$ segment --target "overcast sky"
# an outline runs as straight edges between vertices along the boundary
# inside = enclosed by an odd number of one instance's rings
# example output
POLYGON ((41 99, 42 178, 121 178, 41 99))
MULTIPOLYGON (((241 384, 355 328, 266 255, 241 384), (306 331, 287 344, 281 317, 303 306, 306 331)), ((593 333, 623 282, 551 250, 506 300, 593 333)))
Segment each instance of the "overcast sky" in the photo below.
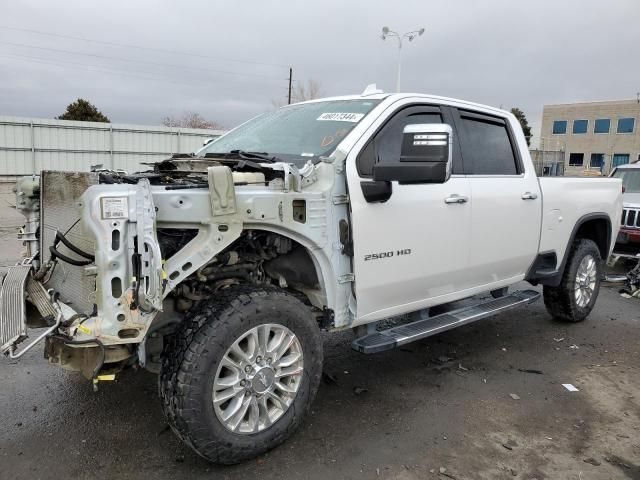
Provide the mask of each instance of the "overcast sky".
POLYGON ((292 65, 296 82, 311 78, 320 81, 324 95, 358 93, 371 82, 388 91, 395 89, 397 49, 393 42, 380 40, 380 29, 385 25, 400 32, 426 27, 426 34, 403 48, 402 90, 456 97, 506 108, 517 106, 525 111, 538 137, 542 106, 547 103, 633 98, 640 89, 640 0, 540 0, 527 2, 513 0, 317 1, 240 1, 82 0, 68 1, 0 0, 0 114, 51 118, 61 114, 68 103, 80 96, 91 101, 115 123, 159 124, 162 117, 193 110, 228 127, 272 108, 272 101, 286 98, 288 67, 292 65))

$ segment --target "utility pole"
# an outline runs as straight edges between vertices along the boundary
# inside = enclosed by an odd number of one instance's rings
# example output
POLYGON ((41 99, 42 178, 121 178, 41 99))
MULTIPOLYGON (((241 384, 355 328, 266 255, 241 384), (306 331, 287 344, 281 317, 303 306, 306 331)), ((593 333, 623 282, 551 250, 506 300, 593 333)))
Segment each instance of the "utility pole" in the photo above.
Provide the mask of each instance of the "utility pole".
POLYGON ((288 93, 288 104, 291 104, 292 88, 292 69, 290 66, 289 70, 289 74, 288 93))

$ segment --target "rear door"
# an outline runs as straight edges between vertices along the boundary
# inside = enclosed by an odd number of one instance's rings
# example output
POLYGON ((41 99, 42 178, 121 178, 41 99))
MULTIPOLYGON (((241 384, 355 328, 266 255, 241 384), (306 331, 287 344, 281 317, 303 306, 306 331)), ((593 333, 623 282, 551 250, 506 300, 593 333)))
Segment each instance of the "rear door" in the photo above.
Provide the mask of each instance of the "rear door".
POLYGON ((424 307, 427 299, 444 296, 465 289, 468 285, 468 238, 470 231, 470 191, 467 179, 462 175, 462 162, 454 131, 452 177, 445 184, 401 184, 392 181, 392 195, 385 203, 368 203, 363 196, 360 183, 371 181, 373 165, 377 162, 391 163, 399 162, 403 129, 408 124, 447 123, 454 128, 449 109, 436 105, 418 104, 407 100, 407 104, 391 107, 392 113, 384 113, 356 145, 347 159, 347 170, 354 249, 355 292, 357 299, 357 324, 424 307), (459 203, 445 203, 446 199, 456 195, 465 200, 459 203))
MULTIPOLYGON (((538 180, 534 171, 525 171, 523 160, 519 155, 518 140, 508 121, 504 118, 464 109, 455 109, 454 115, 464 160, 465 173, 469 182, 471 193, 470 249, 468 273, 476 286, 516 281, 522 279, 538 252, 540 233, 542 202, 538 180)), ((519 139, 526 145, 524 138, 519 139)))

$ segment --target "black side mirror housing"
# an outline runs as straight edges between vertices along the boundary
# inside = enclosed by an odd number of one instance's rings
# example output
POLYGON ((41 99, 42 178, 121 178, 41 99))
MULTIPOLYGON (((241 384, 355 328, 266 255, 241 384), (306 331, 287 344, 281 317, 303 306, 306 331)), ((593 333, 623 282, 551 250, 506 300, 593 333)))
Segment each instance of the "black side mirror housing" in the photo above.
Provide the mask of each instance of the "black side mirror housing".
POLYGON ((365 200, 369 203, 373 203, 377 202, 384 203, 391 197, 392 191, 392 185, 390 181, 361 181, 361 187, 365 200))
POLYGON ((446 124, 410 124, 404 128, 399 163, 379 163, 373 166, 373 181, 397 181, 402 184, 417 183, 444 183, 450 178, 452 158, 452 128, 446 124))

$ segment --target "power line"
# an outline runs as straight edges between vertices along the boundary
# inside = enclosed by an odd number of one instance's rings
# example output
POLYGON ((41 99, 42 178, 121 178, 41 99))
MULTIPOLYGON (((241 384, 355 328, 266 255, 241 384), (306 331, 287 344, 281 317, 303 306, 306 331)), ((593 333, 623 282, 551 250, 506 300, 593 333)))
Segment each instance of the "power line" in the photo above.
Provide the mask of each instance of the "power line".
POLYGON ((68 39, 112 46, 152 51, 203 58, 249 64, 286 68, 287 65, 246 60, 242 60, 233 58, 213 56, 184 51, 180 51, 141 46, 137 45, 103 41, 67 35, 55 33, 0 25, 1 29, 31 33, 48 36, 68 39))
POLYGON ((123 58, 75 51, 55 48, 24 44, 12 42, 0 41, 3 44, 17 47, 30 48, 61 53, 82 56, 86 56, 96 58, 134 63, 139 64, 145 64, 157 66, 166 67, 185 69, 192 69, 221 74, 246 76, 270 79, 273 80, 282 80, 278 77, 250 73, 226 71, 201 67, 190 66, 175 64, 171 64, 141 60, 123 58))
MULTIPOLYGON (((0 58, 8 58, 20 60, 32 63, 36 63, 50 65, 65 68, 73 68, 87 71, 87 67, 89 67, 91 72, 98 72, 118 75, 126 77, 150 80, 159 81, 175 84, 191 86, 203 86, 192 82, 178 81, 170 79, 164 76, 150 76, 138 75, 111 69, 105 68, 101 66, 87 64, 60 60, 53 60, 14 54, 0 54, 0 58)), ((142 72, 145 73, 152 73, 150 72, 142 72)))

